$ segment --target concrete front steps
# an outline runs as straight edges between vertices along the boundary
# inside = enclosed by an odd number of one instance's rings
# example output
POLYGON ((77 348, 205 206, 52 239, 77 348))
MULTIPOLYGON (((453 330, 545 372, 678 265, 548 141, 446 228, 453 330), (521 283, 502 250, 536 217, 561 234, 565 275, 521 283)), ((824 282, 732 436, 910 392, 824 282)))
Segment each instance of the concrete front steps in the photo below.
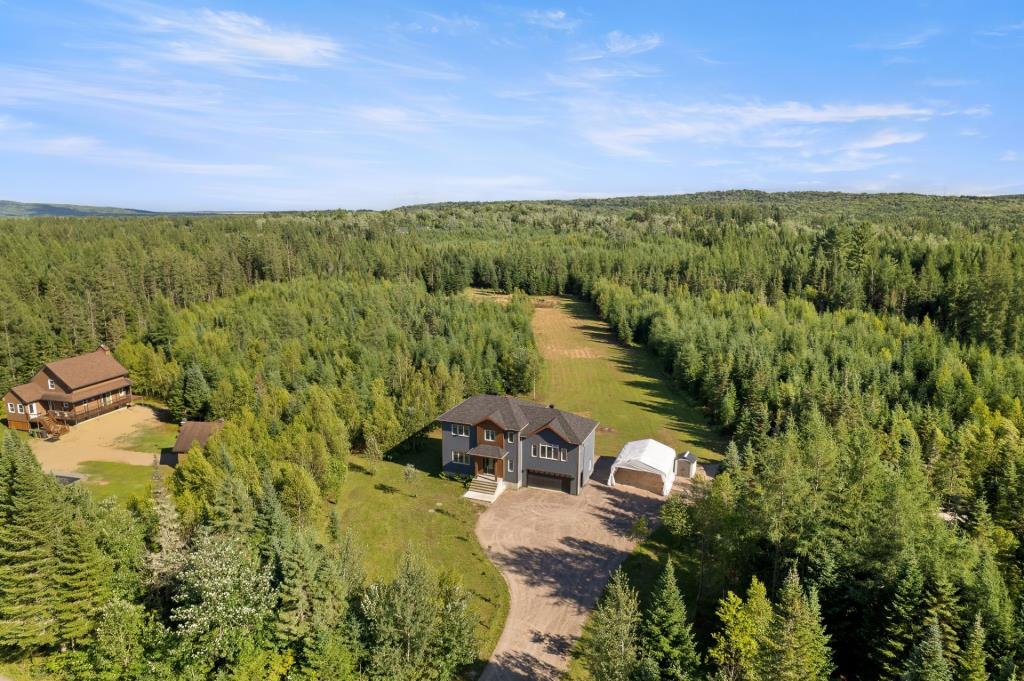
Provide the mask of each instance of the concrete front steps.
POLYGON ((499 481, 492 477, 488 477, 476 476, 470 483, 468 491, 463 496, 466 498, 487 503, 492 503, 504 491, 505 485, 504 481, 499 481))

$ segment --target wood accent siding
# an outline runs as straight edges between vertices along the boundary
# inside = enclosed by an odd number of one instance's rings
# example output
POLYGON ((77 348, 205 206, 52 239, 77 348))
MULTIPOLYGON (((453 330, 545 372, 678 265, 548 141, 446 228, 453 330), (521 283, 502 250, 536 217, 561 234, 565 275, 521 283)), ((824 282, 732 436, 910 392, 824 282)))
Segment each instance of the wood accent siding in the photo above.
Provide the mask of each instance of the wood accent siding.
POLYGON ((476 440, 477 444, 491 444, 503 449, 505 446, 505 431, 491 421, 484 421, 476 425, 476 440), (484 431, 489 429, 494 431, 496 438, 492 441, 484 439, 484 431))

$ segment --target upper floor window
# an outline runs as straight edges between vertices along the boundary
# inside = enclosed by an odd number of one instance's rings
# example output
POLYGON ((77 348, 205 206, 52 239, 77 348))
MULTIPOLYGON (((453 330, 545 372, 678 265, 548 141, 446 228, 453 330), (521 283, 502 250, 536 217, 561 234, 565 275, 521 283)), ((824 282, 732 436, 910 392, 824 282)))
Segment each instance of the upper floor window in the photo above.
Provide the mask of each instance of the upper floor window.
POLYGON ((451 431, 453 435, 458 436, 469 436, 469 426, 464 424, 452 423, 451 426, 451 431))
POLYGON ((52 378, 47 380, 48 389, 53 390, 55 389, 55 382, 52 378))
POLYGON ((483 436, 485 441, 494 441, 496 437, 495 431, 492 429, 484 429, 484 433, 483 436))
POLYGON ((506 434, 506 441, 509 443, 514 443, 516 440, 516 435, 515 431, 508 431, 506 434))
POLYGON ((17 404, 17 413, 20 414, 24 414, 24 405, 20 404, 17 404))
POLYGON ((7 409, 8 413, 15 413, 15 404, 13 403, 8 402, 7 405, 7 409))
POLYGON ((537 445, 539 458, 551 460, 559 460, 559 448, 555 446, 546 444, 537 445))

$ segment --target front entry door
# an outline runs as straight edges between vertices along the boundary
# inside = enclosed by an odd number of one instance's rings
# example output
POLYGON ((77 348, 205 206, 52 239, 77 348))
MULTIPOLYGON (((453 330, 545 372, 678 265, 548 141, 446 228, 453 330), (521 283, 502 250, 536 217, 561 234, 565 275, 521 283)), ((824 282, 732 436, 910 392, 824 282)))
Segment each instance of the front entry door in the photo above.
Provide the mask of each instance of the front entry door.
POLYGON ((483 458, 482 473, 489 475, 494 475, 495 471, 495 460, 488 458, 483 458))

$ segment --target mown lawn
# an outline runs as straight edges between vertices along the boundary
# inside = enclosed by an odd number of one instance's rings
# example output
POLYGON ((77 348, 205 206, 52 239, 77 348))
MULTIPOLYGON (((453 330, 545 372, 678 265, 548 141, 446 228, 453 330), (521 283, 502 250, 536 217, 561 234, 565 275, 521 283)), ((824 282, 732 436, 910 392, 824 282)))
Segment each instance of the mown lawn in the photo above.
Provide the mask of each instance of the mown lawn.
POLYGON ((600 422, 597 440, 597 453, 603 456, 615 456, 627 441, 653 437, 681 452, 688 450, 704 461, 721 459, 727 442, 707 420, 701 406, 689 395, 673 386, 656 356, 647 349, 622 345, 588 302, 568 298, 538 297, 532 323, 536 339, 545 362, 533 399, 594 418, 600 422))
POLYGON ((379 464, 376 474, 372 474, 367 460, 355 456, 350 459, 350 469, 336 503, 344 527, 351 529, 363 549, 365 566, 370 579, 390 578, 403 551, 410 550, 422 557, 437 571, 451 571, 457 573, 472 596, 472 607, 479 617, 480 666, 488 659, 502 630, 508 609, 508 592, 503 578, 487 558, 474 533, 477 518, 483 508, 461 497, 465 490, 461 482, 440 478, 440 448, 439 432, 429 437, 411 439, 389 455, 390 460, 379 464), (405 464, 411 464, 417 471, 411 483, 405 479, 405 464))
MULTIPOLYGON (((78 466, 77 472, 83 474, 87 477, 78 483, 89 490, 97 500, 113 497, 126 501, 132 497, 144 497, 149 494, 152 474, 152 466, 141 466, 115 462, 87 461, 78 466)), ((170 476, 173 471, 170 467, 161 466, 164 476, 170 476)))
POLYGON ((172 447, 178 435, 179 425, 174 423, 161 423, 155 424, 143 424, 120 436, 113 442, 113 446, 119 449, 130 451, 160 454, 163 450, 172 447))

